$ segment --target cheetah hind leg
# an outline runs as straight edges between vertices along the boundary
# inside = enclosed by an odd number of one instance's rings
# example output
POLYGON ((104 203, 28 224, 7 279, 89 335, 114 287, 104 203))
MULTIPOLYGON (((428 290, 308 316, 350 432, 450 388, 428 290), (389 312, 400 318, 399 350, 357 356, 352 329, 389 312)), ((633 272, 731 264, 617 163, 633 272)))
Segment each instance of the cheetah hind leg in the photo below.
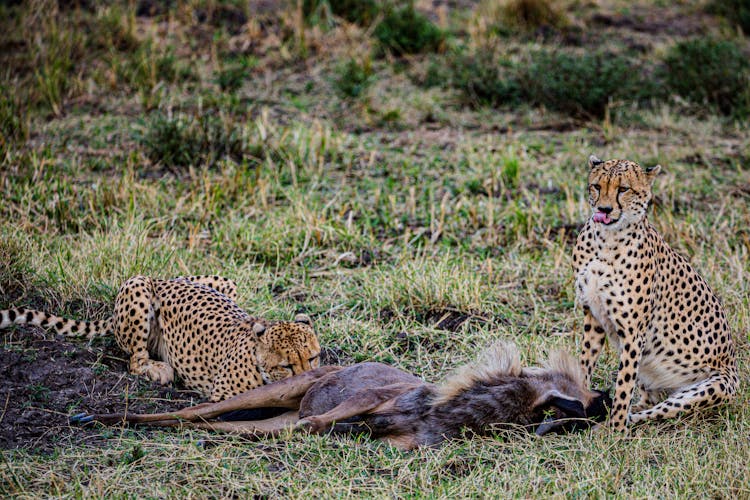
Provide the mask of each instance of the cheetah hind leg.
POLYGON ((639 398, 638 403, 632 406, 631 411, 631 415, 645 410, 651 408, 660 402, 660 396, 664 395, 656 391, 651 391, 640 385, 638 386, 639 398))
POLYGON ((185 280, 204 285, 209 287, 228 297, 232 302, 237 302, 237 286, 235 282, 225 277, 215 275, 211 276, 200 275, 198 276, 183 276, 173 279, 181 280, 185 280))
POLYGON ((116 297, 113 325, 114 335, 118 344, 122 349, 130 354, 130 372, 135 375, 142 375, 153 381, 165 385, 174 381, 174 368, 166 362, 151 359, 148 348, 150 335, 155 332, 151 329, 156 328, 153 290, 150 278, 139 276, 126 280, 116 297))
POLYGON ((629 419, 631 424, 649 420, 658 420, 672 418, 682 414, 686 414, 700 408, 708 408, 729 400, 733 397, 737 390, 738 382, 736 374, 728 373, 718 373, 706 379, 672 393, 667 399, 648 409, 631 413, 629 419))

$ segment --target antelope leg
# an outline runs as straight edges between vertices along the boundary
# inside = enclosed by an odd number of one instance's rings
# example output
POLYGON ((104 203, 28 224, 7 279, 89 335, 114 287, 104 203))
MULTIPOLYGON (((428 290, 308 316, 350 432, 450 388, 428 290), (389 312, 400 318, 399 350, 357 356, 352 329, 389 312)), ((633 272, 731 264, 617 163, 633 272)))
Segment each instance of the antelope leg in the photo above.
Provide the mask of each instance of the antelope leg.
POLYGON ((325 431, 334 423, 355 416, 367 414, 396 397, 422 384, 398 383, 382 387, 364 389, 355 393, 327 412, 319 415, 306 416, 297 423, 296 428, 305 429, 311 432, 318 433, 325 431))
POLYGON ((290 411, 276 417, 263 420, 251 421, 217 422, 188 422, 183 424, 185 427, 199 429, 224 432, 241 435, 264 436, 273 436, 287 430, 292 430, 299 419, 299 411, 290 411))
POLYGON ((148 414, 123 413, 86 415, 81 414, 70 417, 70 422, 83 424, 94 421, 105 424, 129 423, 144 424, 152 424, 156 422, 176 420, 189 422, 203 420, 207 420, 227 412, 237 410, 270 407, 288 408, 294 410, 298 409, 300 401, 310 387, 320 379, 328 374, 343 369, 338 366, 323 366, 282 380, 247 391, 224 401, 213 403, 204 403, 172 412, 148 414))

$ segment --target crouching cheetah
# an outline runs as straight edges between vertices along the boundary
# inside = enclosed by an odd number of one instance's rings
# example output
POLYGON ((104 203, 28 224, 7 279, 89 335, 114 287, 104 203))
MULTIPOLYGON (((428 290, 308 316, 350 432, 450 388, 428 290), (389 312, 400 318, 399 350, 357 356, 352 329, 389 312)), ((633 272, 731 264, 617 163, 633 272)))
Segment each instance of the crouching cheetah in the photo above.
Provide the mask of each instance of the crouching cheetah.
POLYGON ((236 286, 233 281, 217 276, 194 276, 165 280, 137 276, 125 281, 115 299, 114 315, 111 319, 91 322, 70 320, 35 310, 20 308, 0 311, 0 328, 24 324, 37 325, 68 336, 84 336, 88 338, 113 334, 118 345, 130 355, 130 372, 164 384, 172 382, 176 373, 188 388, 195 389, 212 401, 219 401, 256 387, 292 376, 319 366, 320 348, 309 316, 300 313, 293 321, 270 322, 250 316, 236 304, 236 286))
POLYGON ((593 214, 579 234, 573 257, 576 293, 585 313, 581 358, 587 384, 606 337, 620 353, 610 425, 621 432, 629 424, 651 419, 668 418, 730 400, 738 390, 738 380, 734 347, 723 307, 704 280, 683 257, 671 249, 645 217, 652 195, 652 184, 661 166, 645 169, 631 161, 613 159, 605 162, 591 155, 589 162, 588 192, 593 214), (636 385, 640 396, 638 404, 629 410, 636 385))

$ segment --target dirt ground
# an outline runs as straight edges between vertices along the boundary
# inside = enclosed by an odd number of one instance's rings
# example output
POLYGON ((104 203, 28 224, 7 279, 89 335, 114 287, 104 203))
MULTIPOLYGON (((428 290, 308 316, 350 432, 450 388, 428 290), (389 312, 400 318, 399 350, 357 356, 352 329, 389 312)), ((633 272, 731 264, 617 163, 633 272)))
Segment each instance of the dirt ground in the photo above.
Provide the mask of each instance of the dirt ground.
POLYGON ((196 392, 164 387, 128 373, 125 356, 111 339, 101 339, 90 345, 85 341, 69 340, 61 336, 56 338, 36 327, 20 327, 15 330, 2 330, 3 344, 0 353, 0 449, 24 448, 42 453, 50 452, 57 446, 72 444, 103 444, 109 435, 100 428, 68 425, 68 416, 81 412, 108 413, 128 409, 134 411, 168 411, 202 401, 196 392))

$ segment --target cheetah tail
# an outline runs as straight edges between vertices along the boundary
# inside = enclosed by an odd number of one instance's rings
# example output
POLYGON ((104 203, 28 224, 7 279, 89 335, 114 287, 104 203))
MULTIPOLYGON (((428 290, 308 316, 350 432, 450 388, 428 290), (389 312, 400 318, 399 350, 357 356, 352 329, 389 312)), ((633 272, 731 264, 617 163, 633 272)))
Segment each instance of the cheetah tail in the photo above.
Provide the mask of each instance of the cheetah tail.
POLYGON ((0 310, 0 329, 8 328, 12 325, 21 325, 26 324, 38 326, 66 336, 75 337, 85 337, 89 339, 96 337, 108 335, 112 334, 111 325, 111 319, 95 321, 80 321, 68 319, 46 313, 47 312, 24 308, 0 310))

